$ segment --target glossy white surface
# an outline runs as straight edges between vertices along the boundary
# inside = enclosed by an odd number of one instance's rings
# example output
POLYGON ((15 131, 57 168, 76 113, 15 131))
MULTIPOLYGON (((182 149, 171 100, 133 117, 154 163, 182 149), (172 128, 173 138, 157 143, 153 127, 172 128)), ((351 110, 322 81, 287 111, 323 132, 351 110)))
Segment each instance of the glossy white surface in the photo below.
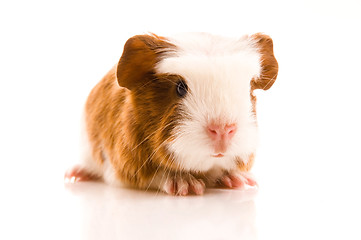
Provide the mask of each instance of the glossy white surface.
POLYGON ((303 1, 296 3, 289 1, 257 1, 239 6, 239 1, 206 2, 200 1, 183 1, 171 6, 168 1, 155 1, 122 3, 105 1, 100 3, 76 1, 9 1, 0 3, 1 36, 0 41, 0 156, 1 160, 0 239, 260 239, 361 239, 361 173, 361 132, 360 59, 361 53, 360 2, 350 1, 303 1), (275 53, 280 66, 279 76, 274 86, 268 92, 258 92, 258 112, 261 142, 254 171, 260 186, 259 190, 207 190, 204 196, 177 197, 128 189, 114 188, 95 182, 63 185, 63 174, 78 158, 78 137, 82 106, 86 96, 94 85, 119 58, 124 41, 131 36, 148 30, 161 34, 186 31, 202 31, 231 35, 238 35, 262 31, 272 36, 275 46, 275 53))

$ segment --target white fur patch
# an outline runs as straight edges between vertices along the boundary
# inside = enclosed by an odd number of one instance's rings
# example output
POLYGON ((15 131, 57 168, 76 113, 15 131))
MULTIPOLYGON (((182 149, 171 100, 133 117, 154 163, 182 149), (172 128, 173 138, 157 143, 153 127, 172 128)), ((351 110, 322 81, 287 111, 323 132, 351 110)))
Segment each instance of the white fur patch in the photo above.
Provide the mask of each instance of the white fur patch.
POLYGON ((180 167, 186 170, 206 171, 218 166, 231 171, 236 165, 234 161, 236 156, 246 159, 256 150, 258 139, 256 120, 252 112, 252 105, 250 97, 250 82, 252 78, 260 75, 261 68, 260 63, 260 55, 250 39, 246 37, 241 39, 224 38, 208 34, 195 33, 169 38, 170 42, 176 46, 177 50, 175 54, 164 59, 157 64, 156 71, 160 73, 177 74, 183 76, 187 84, 189 92, 182 100, 182 109, 185 115, 174 130, 175 140, 168 145, 169 150, 173 152, 180 167), (223 158, 217 158, 210 156, 214 154, 212 144, 205 130, 208 124, 214 120, 227 124, 237 124, 237 131, 228 150, 223 158))
POLYGON ((111 185, 116 186, 120 186, 122 185, 120 181, 116 176, 116 174, 114 168, 111 164, 108 156, 103 151, 103 157, 104 163, 101 165, 96 162, 93 158, 91 152, 91 148, 87 133, 86 132, 86 127, 85 118, 83 118, 81 132, 81 147, 82 145, 81 161, 80 165, 86 172, 90 173, 95 176, 98 176, 104 179, 104 181, 111 185))
POLYGON ((81 147, 80 166, 85 169, 85 171, 92 174, 93 175, 97 176, 102 177, 103 175, 102 167, 97 164, 93 158, 92 155, 91 151, 91 147, 86 129, 86 127, 85 114, 83 114, 81 125, 80 144, 81 147))
POLYGON ((104 156, 103 171, 103 178, 105 182, 113 186, 118 186, 116 187, 124 186, 124 185, 116 176, 115 168, 114 168, 110 162, 109 158, 106 156, 104 156))

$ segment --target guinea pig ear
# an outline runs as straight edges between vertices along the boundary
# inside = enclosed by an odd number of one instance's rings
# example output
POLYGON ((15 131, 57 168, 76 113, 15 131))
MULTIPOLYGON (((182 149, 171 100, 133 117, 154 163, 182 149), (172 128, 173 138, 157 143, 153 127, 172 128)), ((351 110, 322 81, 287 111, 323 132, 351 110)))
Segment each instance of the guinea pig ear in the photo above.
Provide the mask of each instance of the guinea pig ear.
POLYGON ((261 72, 259 77, 254 78, 251 82, 251 86, 252 90, 256 89, 260 89, 267 90, 273 85, 277 77, 278 71, 278 64, 273 52, 273 43, 272 38, 267 35, 258 33, 251 36, 251 38, 255 43, 261 56, 261 72))
POLYGON ((153 35, 137 35, 127 40, 124 47, 123 53, 118 63, 116 73, 118 84, 131 90, 138 86, 145 84, 145 81, 149 80, 154 73, 154 68, 156 64, 160 59, 162 55, 166 52, 170 45, 164 38, 153 35))

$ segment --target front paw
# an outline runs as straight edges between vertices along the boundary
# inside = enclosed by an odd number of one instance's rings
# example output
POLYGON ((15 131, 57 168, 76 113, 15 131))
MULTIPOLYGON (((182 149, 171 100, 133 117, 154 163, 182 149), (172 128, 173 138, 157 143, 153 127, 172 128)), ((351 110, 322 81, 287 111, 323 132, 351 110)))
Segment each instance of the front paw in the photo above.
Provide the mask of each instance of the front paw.
POLYGON ((183 196, 188 195, 192 193, 197 195, 201 195, 204 193, 205 189, 205 184, 203 180, 195 178, 193 175, 189 174, 177 174, 172 176, 171 176, 166 179, 160 188, 167 193, 171 195, 179 195, 183 196))
POLYGON ((254 187, 257 186, 257 183, 254 176, 250 173, 248 172, 238 171, 235 171, 231 172, 227 172, 218 179, 218 185, 229 188, 244 188, 246 185, 254 187))

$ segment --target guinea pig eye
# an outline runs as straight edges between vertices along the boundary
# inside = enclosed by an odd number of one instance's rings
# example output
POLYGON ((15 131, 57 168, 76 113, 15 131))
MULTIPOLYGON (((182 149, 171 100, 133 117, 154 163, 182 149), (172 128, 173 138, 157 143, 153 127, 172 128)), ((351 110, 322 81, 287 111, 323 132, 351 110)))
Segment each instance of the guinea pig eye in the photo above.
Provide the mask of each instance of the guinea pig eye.
POLYGON ((186 94, 188 90, 188 88, 187 84, 183 81, 182 80, 178 82, 177 85, 176 89, 177 93, 178 96, 180 97, 184 97, 186 94))

